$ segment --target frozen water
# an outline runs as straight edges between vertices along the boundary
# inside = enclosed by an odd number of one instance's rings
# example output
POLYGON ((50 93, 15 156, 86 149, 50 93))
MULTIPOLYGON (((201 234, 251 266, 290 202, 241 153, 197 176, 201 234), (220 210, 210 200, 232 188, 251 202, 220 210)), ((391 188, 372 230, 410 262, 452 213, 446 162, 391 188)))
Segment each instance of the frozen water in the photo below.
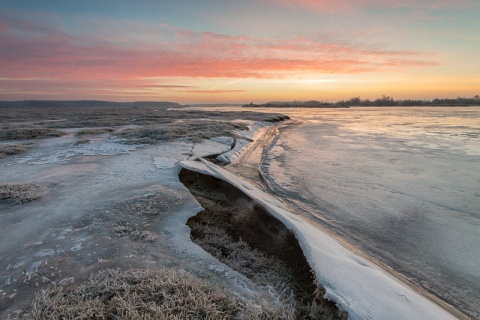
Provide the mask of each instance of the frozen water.
POLYGON ((480 252, 478 248, 480 235, 480 108, 352 108, 339 110, 290 110, 294 117, 303 120, 304 124, 286 129, 267 153, 262 169, 271 188, 287 199, 300 211, 314 219, 335 234, 349 242, 450 304, 469 313, 474 318, 480 316, 480 252))
POLYGON ((228 164, 234 162, 238 155, 244 149, 250 144, 250 141, 244 139, 238 138, 237 137, 234 148, 229 151, 222 154, 217 157, 217 160, 228 164))
POLYGON ((181 166, 187 169, 214 176, 230 183, 242 191, 259 204, 265 208, 268 212, 281 221, 295 234, 309 262, 316 274, 318 282, 326 288, 326 297, 336 302, 341 308, 349 313, 349 319, 454 319, 454 317, 433 303, 369 261, 351 252, 331 237, 314 226, 303 218, 288 211, 279 201, 221 168, 205 161, 203 163, 188 161, 182 161, 181 166))
POLYGON ((198 158, 216 154, 224 153, 230 150, 232 145, 234 141, 232 137, 217 137, 212 139, 203 141, 194 145, 190 159, 193 160, 198 158))
POLYGON ((92 137, 88 143, 78 145, 78 138, 69 136, 36 141, 31 150, 22 155, 9 157, 0 160, 0 184, 31 182, 43 185, 43 196, 40 200, 22 205, 0 207, 2 222, 0 226, 0 271, 0 289, 8 298, 1 300, 0 318, 4 318, 13 310, 26 308, 35 291, 45 289, 50 282, 73 276, 79 282, 88 278, 92 271, 108 267, 123 268, 178 267, 205 274, 213 281, 219 281, 245 297, 253 297, 260 291, 246 278, 225 266, 225 271, 217 276, 207 267, 220 262, 191 241, 187 220, 202 209, 178 179, 179 161, 223 152, 230 149, 233 139, 228 137, 221 137, 199 143, 176 141, 151 146, 125 145, 102 137, 92 137), (159 215, 139 227, 146 227, 155 238, 154 242, 145 243, 115 236, 113 229, 116 223, 134 218, 136 211, 120 213, 116 207, 124 205, 131 199, 152 196, 158 196, 159 215))

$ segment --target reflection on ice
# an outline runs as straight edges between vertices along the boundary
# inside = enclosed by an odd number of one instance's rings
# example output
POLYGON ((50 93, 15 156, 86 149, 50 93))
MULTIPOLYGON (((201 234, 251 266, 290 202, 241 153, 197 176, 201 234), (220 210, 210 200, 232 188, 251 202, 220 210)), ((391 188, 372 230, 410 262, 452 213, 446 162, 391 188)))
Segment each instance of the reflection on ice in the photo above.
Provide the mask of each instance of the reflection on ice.
POLYGON ((355 254, 303 218, 290 212, 281 202, 219 167, 207 162, 182 161, 181 166, 189 170, 213 176, 230 183, 268 211, 271 215, 283 223, 288 229, 294 233, 309 263, 316 275, 316 279, 326 290, 326 298, 336 302, 343 310, 347 311, 350 319, 454 319, 454 317, 410 288, 402 284, 396 279, 366 259, 355 254))
POLYGON ((403 274, 422 287, 475 317, 480 311, 480 252, 477 247, 480 240, 480 197, 478 192, 480 184, 480 108, 353 108, 341 110, 315 110, 299 114, 304 123, 298 126, 287 128, 267 154, 263 169, 271 188, 285 197, 292 199, 293 204, 314 217, 331 231, 403 274))

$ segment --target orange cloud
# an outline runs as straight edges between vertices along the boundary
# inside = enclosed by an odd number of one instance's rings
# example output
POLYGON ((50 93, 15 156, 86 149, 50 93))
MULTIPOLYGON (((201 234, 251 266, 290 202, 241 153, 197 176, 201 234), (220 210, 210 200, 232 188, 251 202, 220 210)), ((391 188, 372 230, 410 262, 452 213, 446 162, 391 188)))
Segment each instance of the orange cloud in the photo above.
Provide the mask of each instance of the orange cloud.
POLYGON ((212 94, 218 94, 233 93, 244 92, 247 90, 221 90, 216 89, 212 90, 180 90, 175 92, 186 93, 193 93, 212 94))
POLYGON ((86 95, 103 95, 128 94, 132 96, 154 96, 160 92, 169 94, 182 93, 212 94, 240 93, 244 90, 222 90, 214 88, 208 89, 175 82, 147 80, 147 78, 175 79, 228 78, 238 79, 255 78, 281 78, 315 74, 356 74, 368 72, 401 70, 435 65, 434 53, 382 48, 366 43, 352 43, 332 37, 300 37, 280 39, 270 39, 248 36, 234 36, 209 32, 200 32, 163 25, 153 27, 136 24, 129 25, 128 34, 120 29, 102 29, 97 33, 77 35, 69 34, 51 22, 46 23, 27 21, 13 14, 0 11, 0 86, 0 95, 17 94, 24 92, 43 92, 82 93, 86 95))
POLYGON ((403 67, 417 67, 421 65, 431 65, 429 54, 411 51, 400 51, 371 48, 368 44, 354 45, 300 37, 292 39, 266 39, 250 37, 225 35, 209 32, 205 33, 165 26, 160 26, 158 30, 164 37, 155 42, 147 43, 133 47, 112 43, 105 39, 96 39, 92 34, 88 37, 69 36, 62 32, 43 26, 38 26, 14 21, 8 28, 0 31, 0 58, 1 64, 0 77, 13 78, 26 78, 31 77, 77 79, 97 79, 143 77, 201 77, 252 78, 281 77, 292 72, 305 73, 353 73, 379 71, 392 66, 391 60, 400 61, 403 67), (20 35, 11 27, 21 29, 25 35, 20 35), (411 59, 412 55, 418 59, 411 59))

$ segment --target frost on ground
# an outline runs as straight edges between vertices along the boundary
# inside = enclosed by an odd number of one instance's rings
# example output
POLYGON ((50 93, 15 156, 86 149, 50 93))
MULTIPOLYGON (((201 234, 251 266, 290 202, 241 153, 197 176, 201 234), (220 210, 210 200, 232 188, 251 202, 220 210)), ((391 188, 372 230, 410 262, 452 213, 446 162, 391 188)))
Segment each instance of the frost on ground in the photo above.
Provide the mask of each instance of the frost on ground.
POLYGON ((205 210, 188 220, 188 225, 192 230, 191 234, 192 240, 228 266, 246 276, 256 284, 268 288, 276 296, 286 313, 286 318, 301 319, 318 319, 327 320, 347 318, 347 314, 339 310, 334 303, 323 298, 323 290, 316 285, 311 269, 294 235, 281 223, 239 190, 222 180, 193 171, 182 170, 179 175, 180 179, 195 197, 205 210))
MULTIPOLYGON (((253 304, 253 310, 259 314, 274 309, 275 299, 267 290, 260 289, 247 278, 224 265, 191 241, 187 220, 202 209, 178 179, 179 161, 213 154, 217 155, 230 149, 234 143, 232 136, 217 137, 211 140, 192 140, 187 137, 147 145, 127 144, 113 135, 118 132, 161 120, 160 112, 125 109, 126 118, 116 110, 118 118, 109 120, 105 110, 65 110, 59 108, 44 111, 32 110, 33 117, 22 109, 17 118, 10 114, 11 125, 2 124, 1 129, 15 127, 52 127, 64 133, 59 137, 54 136, 40 139, 20 141, 15 143, 33 142, 31 148, 25 152, 0 159, 0 185, 39 185, 48 187, 41 198, 18 205, 0 205, 0 318, 6 318, 8 314, 22 316, 37 292, 50 288, 54 292, 63 279, 75 278, 64 290, 74 289, 88 282, 91 274, 100 274, 106 269, 128 269, 160 271, 167 268, 189 271, 201 280, 226 290, 228 298, 232 292, 243 303, 253 304), (114 129, 94 131, 96 124, 114 129), (221 267, 225 273, 216 272, 221 267)), ((174 111, 169 115, 162 116, 169 121, 209 118, 209 114, 193 113, 174 111)), ((242 122, 242 128, 270 115, 244 114, 248 122, 242 122)), ((235 121, 233 114, 212 113, 212 120, 235 121)), ((11 198, 10 192, 4 196, 11 198)))
MULTIPOLYGON (((268 313, 264 318, 278 319, 278 314, 272 313, 278 305, 277 296, 221 262, 192 242, 187 220, 203 210, 177 178, 182 166, 227 181, 254 200, 295 234, 318 280, 326 289, 326 297, 337 302, 354 319, 447 319, 451 316, 367 261, 353 254, 303 219, 290 213, 283 204, 217 166, 187 160, 209 155, 217 155, 237 145, 237 141, 255 139, 255 134, 234 131, 248 126, 255 130, 255 121, 262 121, 266 117, 249 113, 223 114, 219 112, 182 115, 177 111, 126 108, 122 110, 75 110, 60 108, 54 110, 23 112, 25 119, 6 113, 14 127, 45 127, 63 132, 62 136, 36 140, 31 149, 22 154, 10 156, 0 160, 0 184, 15 183, 32 183, 49 186, 48 194, 36 201, 16 206, 0 207, 0 318, 6 318, 8 314, 29 319, 48 299, 56 301, 63 299, 70 306, 71 296, 80 297, 85 290, 98 293, 88 280, 93 279, 94 284, 106 280, 119 290, 132 277, 144 275, 146 269, 161 273, 165 269, 184 270, 225 290, 228 307, 231 294, 253 307, 241 309, 246 313, 253 309, 255 314, 243 317, 249 319, 268 313), (219 130, 216 134, 229 138, 216 138, 207 142, 200 136, 191 136, 181 131, 172 132, 172 139, 158 139, 159 130, 146 137, 135 128, 175 122, 175 127, 192 122, 195 127, 202 117, 206 121, 232 121, 239 117, 245 120, 228 135, 219 130), (86 136, 77 131, 107 126, 115 130, 86 136), (39 292, 33 309, 28 309, 35 292, 39 292), (58 290, 65 290, 66 295, 58 296, 58 290), (130 132, 125 136, 118 134, 125 130, 130 132), (61 280, 74 278, 74 283, 61 280), (128 270, 137 270, 132 275, 128 270)), ((134 315, 135 306, 118 311, 123 315, 134 315)), ((103 309, 100 298, 91 303, 103 309)), ((182 283, 194 281, 187 276, 181 278, 182 283)), ((269 116, 271 122, 283 119, 269 116)), ((118 295, 115 301, 123 299, 120 291, 118 295)), ((148 279, 157 276, 147 273, 148 279)), ((238 153, 245 149, 237 147, 238 153)))
POLYGON ((429 300, 402 283, 392 276, 369 261, 353 253, 326 234, 299 216, 293 214, 286 209, 284 205, 274 198, 216 165, 203 161, 204 162, 181 161, 182 168, 212 176, 225 181, 236 187, 268 211, 271 215, 279 220, 290 230, 295 234, 319 282, 326 290, 325 297, 335 302, 344 310, 348 312, 350 319, 456 319, 454 317, 429 300))
POLYGON ((107 314, 108 318, 137 320, 144 319, 245 319, 274 319, 282 316, 275 307, 271 307, 266 305, 259 309, 253 304, 222 290, 216 286, 186 271, 171 269, 162 269, 157 271, 146 269, 133 269, 122 271, 115 269, 106 269, 92 275, 87 282, 72 290, 73 278, 67 278, 60 283, 47 290, 37 293, 31 309, 21 317, 25 319, 95 319, 107 314))
POLYGON ((25 203, 37 200, 41 198, 41 194, 37 191, 42 188, 42 186, 30 183, 25 183, 21 184, 8 184, 0 185, 0 204, 5 203, 12 205, 25 203))

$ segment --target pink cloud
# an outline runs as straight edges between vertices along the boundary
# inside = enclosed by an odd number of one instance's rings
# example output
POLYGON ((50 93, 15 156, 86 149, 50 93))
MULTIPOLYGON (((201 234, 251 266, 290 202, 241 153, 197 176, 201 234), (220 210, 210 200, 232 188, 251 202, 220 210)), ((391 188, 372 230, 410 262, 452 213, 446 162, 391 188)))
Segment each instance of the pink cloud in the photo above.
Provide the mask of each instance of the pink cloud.
POLYGON ((119 90, 131 90, 132 94, 149 94, 157 89, 167 92, 223 93, 240 91, 222 90, 206 90, 181 84, 159 83, 138 79, 147 77, 226 78, 280 78, 294 75, 328 73, 356 73, 425 67, 435 65, 431 53, 403 50, 395 50, 375 47, 367 43, 355 44, 334 40, 301 37, 282 39, 269 39, 247 36, 234 36, 209 32, 200 32, 163 25, 153 27, 131 23, 127 35, 121 30, 114 31, 103 29, 98 33, 78 35, 67 34, 56 24, 25 21, 20 17, 0 12, 0 18, 5 18, 0 26, 0 78, 10 79, 2 82, 2 92, 42 90, 53 88, 69 91, 73 86, 78 91, 113 94, 119 90), (25 81, 34 78, 41 80, 25 81))
POLYGON ((271 4, 292 8, 292 9, 301 8, 317 12, 322 12, 326 13, 331 12, 352 12, 369 6, 395 8, 429 9, 436 9, 448 7, 455 7, 478 6, 478 2, 475 0, 424 0, 420 1, 416 0, 264 0, 271 4))

